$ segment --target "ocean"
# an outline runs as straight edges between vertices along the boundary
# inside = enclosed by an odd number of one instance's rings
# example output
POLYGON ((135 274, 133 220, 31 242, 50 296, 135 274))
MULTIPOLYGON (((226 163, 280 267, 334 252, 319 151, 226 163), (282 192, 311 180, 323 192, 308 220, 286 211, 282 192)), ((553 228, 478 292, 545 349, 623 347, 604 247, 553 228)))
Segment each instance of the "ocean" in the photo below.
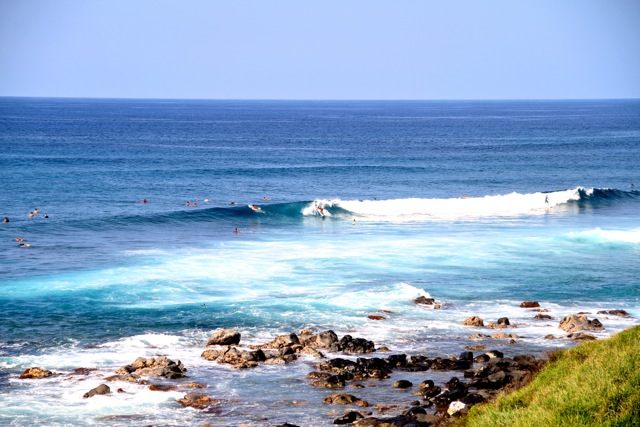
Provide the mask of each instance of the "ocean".
MULTIPOLYGON (((239 370, 200 357, 210 334, 221 327, 239 330, 242 346, 266 343, 277 336, 307 329, 365 338, 392 351, 386 354, 458 355, 469 345, 482 343, 510 355, 530 353, 538 357, 576 344, 558 326, 562 317, 583 311, 600 320, 606 329, 592 334, 601 339, 640 322, 640 100, 522 101, 232 101, 0 98, 0 217, 10 221, 0 224, 0 426, 195 426, 271 426, 287 422, 302 426, 329 426, 340 410, 322 401, 332 391, 311 386, 306 377, 318 360, 303 354, 293 363, 239 370), (162 356, 183 361, 189 380, 207 385, 198 391, 220 401, 212 411, 184 408, 177 402, 190 390, 152 391, 142 384, 104 381, 106 377, 140 357, 162 356), (491 331, 460 324, 474 314, 489 323, 508 316, 516 340, 470 339, 472 333, 491 331), (60 374, 39 380, 18 379, 28 367, 40 367, 60 374), (552 320, 534 320, 535 312, 519 307, 522 301, 538 301, 552 320), (114 393, 82 399, 86 392, 106 382, 114 393), (420 296, 435 298, 441 309, 413 303, 420 296), (616 309, 627 311, 629 318, 596 312, 616 309)), ((370 401, 384 403, 416 399, 374 384, 355 392, 370 401)), ((387 382, 401 378, 446 380, 453 375, 429 372, 394 374, 387 382)))

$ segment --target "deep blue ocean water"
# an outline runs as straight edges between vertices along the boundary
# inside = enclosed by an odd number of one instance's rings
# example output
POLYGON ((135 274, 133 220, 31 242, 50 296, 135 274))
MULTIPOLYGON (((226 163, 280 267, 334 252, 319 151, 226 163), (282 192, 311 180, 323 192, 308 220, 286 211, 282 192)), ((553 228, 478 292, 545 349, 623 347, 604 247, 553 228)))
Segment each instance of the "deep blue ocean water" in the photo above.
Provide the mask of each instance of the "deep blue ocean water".
MULTIPOLYGON (((287 422, 308 426, 330 425, 333 418, 322 402, 328 390, 316 390, 303 379, 314 361, 303 358, 292 364, 237 371, 199 358, 208 337, 215 328, 237 328, 246 344, 260 344, 280 334, 308 329, 364 337, 399 353, 435 355, 457 354, 474 342, 462 320, 476 314, 489 323, 506 316, 518 327, 516 344, 490 340, 487 344, 508 354, 533 353, 574 345, 557 326, 562 316, 583 311, 605 324, 604 337, 637 323, 640 316, 640 100, 558 101, 435 101, 431 102, 111 100, 0 98, 0 217, 11 221, 0 225, 0 425, 239 425, 264 426, 287 422), (134 384, 117 384, 128 393, 82 399, 82 395, 124 364, 159 354, 184 361, 191 380, 207 383, 206 393, 224 401, 216 415, 182 408, 176 402, 185 391, 158 393, 134 384), (22 370, 36 365, 65 375, 35 382, 17 379, 22 370), (537 300, 555 319, 544 322, 532 320, 535 313, 518 307, 524 300, 537 300), (412 301, 423 294, 443 304, 439 311, 415 305, 412 301), (80 367, 97 369, 81 380, 68 375, 80 367), (631 318, 595 314, 610 309, 625 309, 631 318), (372 322, 367 316, 382 313, 387 319, 372 322), (18 246, 17 236, 31 246, 18 246)), ((360 392, 371 401, 388 402, 372 387, 360 392)))

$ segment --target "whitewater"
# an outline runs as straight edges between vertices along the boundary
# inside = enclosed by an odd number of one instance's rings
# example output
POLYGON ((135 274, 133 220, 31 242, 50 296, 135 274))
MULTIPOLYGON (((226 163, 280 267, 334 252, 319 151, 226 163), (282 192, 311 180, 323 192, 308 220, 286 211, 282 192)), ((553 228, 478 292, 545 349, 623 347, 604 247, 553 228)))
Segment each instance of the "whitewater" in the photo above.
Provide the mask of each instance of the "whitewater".
MULTIPOLYGON (((373 340, 378 351, 364 357, 386 357, 391 354, 457 356, 468 347, 481 344, 509 355, 530 353, 542 358, 550 351, 577 345, 558 325, 563 316, 582 312, 601 321, 605 329, 591 333, 599 340, 640 322, 640 101, 601 101, 354 102, 115 100, 0 98, 0 217, 10 220, 0 224, 0 425, 74 426, 79 425, 168 425, 273 426, 287 422, 302 426, 331 426, 337 409, 322 402, 331 391, 311 386, 306 376, 318 359, 304 354, 292 363, 239 370, 200 357, 211 333, 223 327, 240 331, 243 346, 263 344, 282 334, 329 331, 373 340), (188 377, 169 392, 152 391, 144 384, 106 381, 115 371, 139 358, 163 355, 184 363, 188 377), (507 316, 516 339, 470 338, 475 333, 490 335, 496 331, 461 325, 470 316, 481 316, 487 324, 507 316), (185 409, 177 402, 187 393, 186 382, 203 384, 200 392, 220 401, 212 410, 185 409), (35 381, 18 378, 28 367, 40 367, 58 374, 35 381), (537 312, 519 307, 523 301, 537 301, 550 318, 535 320, 537 312), (104 383, 111 387, 111 395, 82 398, 90 389, 104 383), (420 296, 433 298, 439 308, 414 303, 420 296), (625 309, 628 317, 598 312, 625 309)), ((444 383, 454 375, 450 372, 393 373, 392 378, 351 392, 372 402, 403 404, 409 398, 384 386, 398 379, 444 383)), ((327 357, 356 357, 328 352, 327 357)))

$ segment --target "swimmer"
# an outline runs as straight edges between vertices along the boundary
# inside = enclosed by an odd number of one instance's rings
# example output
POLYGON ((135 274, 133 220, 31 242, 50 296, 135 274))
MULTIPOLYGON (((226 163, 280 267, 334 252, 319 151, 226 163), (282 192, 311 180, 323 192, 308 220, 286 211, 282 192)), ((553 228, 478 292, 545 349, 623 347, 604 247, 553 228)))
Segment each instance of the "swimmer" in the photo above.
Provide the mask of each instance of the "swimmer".
POLYGON ((188 200, 185 204, 185 206, 191 206, 191 204, 188 200))
POLYGON ((238 234, 240 232, 237 227, 236 229, 235 227, 234 232, 236 234, 238 234))
POLYGON ((16 236, 15 241, 20 242, 24 241, 23 240, 22 238, 18 237, 17 238, 16 236))
POLYGON ((263 197, 264 202, 265 201, 269 201, 271 199, 268 197, 263 197))
POLYGON ((29 215, 30 218, 33 218, 35 214, 33 213, 35 212, 30 212, 29 215))
POLYGON ((36 215, 38 214, 38 210, 36 207, 33 212, 35 216, 36 215))
POLYGON ((231 201, 230 203, 231 205, 235 205, 238 203, 235 201, 231 201))
POLYGON ((139 202, 144 203, 148 203, 148 201, 145 197, 145 199, 143 199, 139 202))
POLYGON ((43 218, 48 219, 49 218, 48 214, 44 214, 43 218))
POLYGON ((8 217, 5 217, 2 222, 5 223, 9 223, 10 221, 8 217))
POLYGON ((30 247, 30 244, 29 243, 21 242, 17 245, 20 247, 30 247))

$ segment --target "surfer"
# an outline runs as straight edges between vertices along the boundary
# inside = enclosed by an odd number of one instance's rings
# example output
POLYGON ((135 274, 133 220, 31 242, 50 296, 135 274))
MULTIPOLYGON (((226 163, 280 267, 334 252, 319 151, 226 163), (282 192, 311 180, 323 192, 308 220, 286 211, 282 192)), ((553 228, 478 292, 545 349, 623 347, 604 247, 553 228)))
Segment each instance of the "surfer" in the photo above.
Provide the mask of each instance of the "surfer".
POLYGON ((545 204, 549 204, 548 195, 545 195, 545 204))
POLYGON ((250 208, 255 211, 261 211, 261 208, 256 205, 249 205, 250 208))
POLYGON ((316 205, 316 208, 320 215, 323 217, 325 216, 323 207, 320 205, 316 205))

